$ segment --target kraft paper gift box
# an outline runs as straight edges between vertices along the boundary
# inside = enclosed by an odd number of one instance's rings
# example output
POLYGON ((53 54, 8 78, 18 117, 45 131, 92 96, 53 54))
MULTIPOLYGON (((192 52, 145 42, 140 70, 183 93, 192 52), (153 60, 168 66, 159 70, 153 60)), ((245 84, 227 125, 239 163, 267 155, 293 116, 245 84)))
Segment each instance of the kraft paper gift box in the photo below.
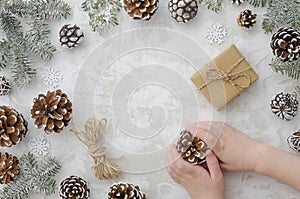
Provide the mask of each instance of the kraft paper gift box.
POLYGON ((250 65, 245 58, 236 47, 234 44, 216 57, 209 63, 203 67, 191 77, 192 81, 205 97, 212 105, 216 110, 220 110, 222 108, 228 103, 238 96, 253 83, 258 80, 259 77, 250 65))

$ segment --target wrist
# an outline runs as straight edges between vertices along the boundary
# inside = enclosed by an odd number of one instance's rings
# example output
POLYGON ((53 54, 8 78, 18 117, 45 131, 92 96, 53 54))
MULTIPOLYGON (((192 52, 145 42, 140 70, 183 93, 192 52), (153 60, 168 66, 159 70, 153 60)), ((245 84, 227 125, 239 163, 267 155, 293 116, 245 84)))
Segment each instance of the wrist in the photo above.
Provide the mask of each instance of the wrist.
POLYGON ((258 147, 257 146, 256 155, 256 161, 254 166, 253 171, 257 173, 263 174, 266 166, 266 160, 268 159, 269 153, 272 149, 272 147, 271 146, 266 144, 260 143, 258 147))

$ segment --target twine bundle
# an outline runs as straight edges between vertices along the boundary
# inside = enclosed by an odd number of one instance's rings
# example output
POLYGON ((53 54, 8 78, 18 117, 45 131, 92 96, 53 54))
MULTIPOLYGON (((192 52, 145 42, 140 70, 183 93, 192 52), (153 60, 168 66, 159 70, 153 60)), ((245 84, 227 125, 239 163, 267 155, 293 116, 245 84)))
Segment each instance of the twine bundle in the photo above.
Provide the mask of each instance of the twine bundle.
POLYGON ((92 158, 93 156, 94 162, 94 168, 93 166, 95 176, 101 180, 106 179, 116 178, 121 174, 121 170, 120 169, 116 164, 112 162, 113 159, 106 156, 107 151, 106 147, 102 145, 101 138, 107 125, 107 121, 106 119, 102 119, 100 120, 95 118, 91 118, 89 119, 88 119, 84 126, 85 130, 85 132, 77 132, 73 130, 70 130, 76 135, 79 140, 85 144, 88 148, 89 153, 92 158))

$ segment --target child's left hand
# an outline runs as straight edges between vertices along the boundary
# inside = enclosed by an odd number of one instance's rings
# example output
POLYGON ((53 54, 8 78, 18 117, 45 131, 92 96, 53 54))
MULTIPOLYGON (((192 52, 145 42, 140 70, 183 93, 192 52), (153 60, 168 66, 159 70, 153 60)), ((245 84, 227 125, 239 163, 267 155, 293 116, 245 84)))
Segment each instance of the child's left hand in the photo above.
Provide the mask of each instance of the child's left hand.
POLYGON ((185 161, 176 150, 175 146, 172 146, 169 151, 167 159, 168 161, 168 165, 167 169, 169 174, 174 181, 182 185, 187 191, 192 199, 203 199, 201 198, 210 199, 225 199, 225 191, 224 180, 223 175, 220 168, 219 163, 216 157, 212 151, 207 154, 206 159, 209 172, 204 168, 200 166, 195 166, 185 161))

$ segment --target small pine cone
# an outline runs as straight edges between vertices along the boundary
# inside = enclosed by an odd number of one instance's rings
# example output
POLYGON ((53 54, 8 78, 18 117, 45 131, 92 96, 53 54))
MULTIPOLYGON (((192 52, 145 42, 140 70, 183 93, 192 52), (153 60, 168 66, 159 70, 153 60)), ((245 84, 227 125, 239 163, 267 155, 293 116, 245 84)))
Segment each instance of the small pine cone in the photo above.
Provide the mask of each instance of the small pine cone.
POLYGON ((231 3, 234 4, 239 5, 243 3, 245 1, 243 0, 231 0, 231 3))
POLYGON ((124 0, 124 8, 125 10, 128 14, 131 17, 135 20, 139 20, 143 19, 146 20, 150 20, 153 15, 154 15, 158 8, 158 6, 159 0, 124 0))
POLYGON ((290 121, 291 120, 296 116, 299 103, 298 102, 295 96, 292 94, 286 93, 282 93, 282 92, 278 94, 271 100, 270 106, 271 104, 271 109, 274 114, 280 118, 284 120, 290 121))
POLYGON ((17 178, 18 175, 20 170, 19 165, 19 161, 16 156, 9 155, 8 153, 1 153, 0 151, 0 180, 1 184, 7 184, 13 181, 17 178))
POLYGON ((256 22, 256 20, 255 20, 257 15, 256 14, 252 14, 252 11, 248 9, 244 9, 246 10, 242 10, 237 19, 237 24, 238 22, 239 26, 246 28, 249 28, 253 26, 256 22))
POLYGON ((2 96, 6 95, 10 92, 11 88, 10 83, 9 85, 9 80, 4 76, 0 76, 0 96, 2 96))
POLYGON ((282 28, 276 32, 272 37, 271 43, 270 45, 272 49, 274 55, 281 59, 281 60, 285 62, 288 61, 293 61, 297 60, 300 56, 300 32, 292 28, 282 28))
POLYGON ((169 12, 171 13, 171 17, 175 19, 177 22, 181 23, 185 23, 189 21, 194 18, 197 14, 198 10, 198 5, 197 0, 170 0, 168 6, 169 12))
POLYGON ((288 137, 287 141, 290 147, 291 148, 297 152, 300 153, 300 130, 298 130, 298 131, 294 133, 288 137))
POLYGON ((71 119, 72 113, 72 102, 68 99, 67 95, 58 89, 54 91, 48 91, 46 95, 43 94, 39 94, 38 97, 34 99, 34 103, 31 112, 31 117, 35 120, 35 124, 37 128, 44 128, 45 133, 50 133, 54 132, 59 133, 66 127, 71 119))
POLYGON ((110 191, 108 194, 108 199, 146 199, 146 195, 142 192, 140 190, 139 186, 135 186, 131 184, 127 183, 118 183, 120 184, 115 184, 110 187, 110 191))
POLYGON ((21 114, 16 111, 16 110, 11 108, 7 106, 0 106, 0 143, 1 147, 10 147, 20 142, 22 139, 26 134, 28 130, 27 128, 28 124, 21 114))
POLYGON ((207 144, 202 140, 197 137, 192 135, 189 131, 183 131, 177 143, 176 147, 178 152, 181 153, 182 158, 190 163, 194 164, 195 165, 200 165, 205 163, 206 161, 206 152, 208 149, 207 144))
POLYGON ((60 184, 59 194, 61 199, 88 199, 90 196, 90 190, 87 185, 87 182, 81 178, 76 176, 70 176, 62 181, 60 184))
POLYGON ((68 24, 62 27, 59 33, 60 38, 61 46, 65 47, 72 48, 76 47, 79 43, 81 43, 84 36, 83 32, 80 29, 77 25, 73 24, 74 25, 68 24))

